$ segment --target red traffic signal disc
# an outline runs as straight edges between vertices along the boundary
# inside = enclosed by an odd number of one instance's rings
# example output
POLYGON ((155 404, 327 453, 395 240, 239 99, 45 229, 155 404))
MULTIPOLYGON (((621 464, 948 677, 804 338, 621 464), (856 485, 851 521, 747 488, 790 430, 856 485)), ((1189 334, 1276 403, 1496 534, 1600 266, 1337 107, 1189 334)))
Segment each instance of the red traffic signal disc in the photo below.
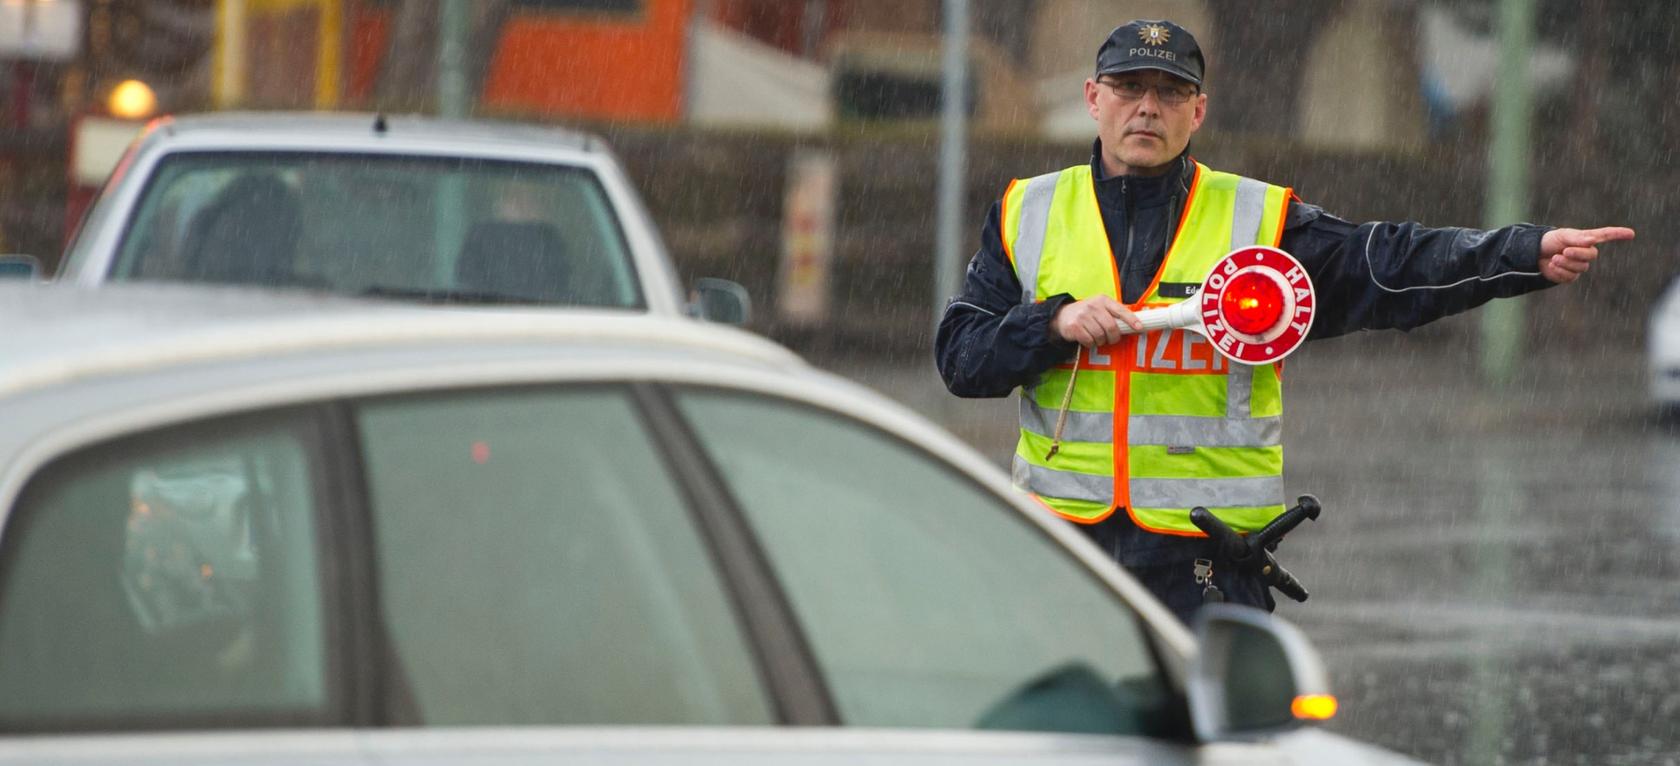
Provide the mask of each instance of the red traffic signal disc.
POLYGON ((1233 251, 1216 263, 1200 290, 1199 309, 1205 334, 1221 353, 1238 362, 1257 365, 1278 361, 1294 351, 1304 340, 1311 327, 1315 304, 1313 287, 1304 269, 1292 256, 1274 247, 1252 246, 1233 251))

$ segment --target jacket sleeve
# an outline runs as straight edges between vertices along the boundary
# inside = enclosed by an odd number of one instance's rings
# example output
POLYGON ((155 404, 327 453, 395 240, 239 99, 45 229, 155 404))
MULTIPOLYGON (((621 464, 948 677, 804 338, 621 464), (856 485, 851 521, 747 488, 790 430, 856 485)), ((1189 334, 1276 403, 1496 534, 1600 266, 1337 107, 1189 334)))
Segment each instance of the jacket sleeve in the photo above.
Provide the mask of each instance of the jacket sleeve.
POLYGON ((1022 304, 1022 288, 1002 245, 999 202, 993 203, 986 217, 979 248, 967 267, 961 292, 949 301, 939 323, 935 344, 935 362, 947 388, 958 397, 1003 397, 1059 362, 1071 358, 1076 344, 1051 339, 1049 322, 1056 310, 1073 299, 1065 293, 1037 302, 1022 304))
POLYGON ((1517 296, 1553 285, 1538 272, 1539 241, 1550 228, 1523 223, 1488 231, 1460 228, 1428 228, 1415 223, 1374 222, 1354 225, 1314 206, 1292 199, 1281 246, 1302 262, 1313 281, 1319 306, 1308 339, 1324 339, 1362 330, 1387 329, 1409 330, 1480 305, 1494 298, 1517 296))

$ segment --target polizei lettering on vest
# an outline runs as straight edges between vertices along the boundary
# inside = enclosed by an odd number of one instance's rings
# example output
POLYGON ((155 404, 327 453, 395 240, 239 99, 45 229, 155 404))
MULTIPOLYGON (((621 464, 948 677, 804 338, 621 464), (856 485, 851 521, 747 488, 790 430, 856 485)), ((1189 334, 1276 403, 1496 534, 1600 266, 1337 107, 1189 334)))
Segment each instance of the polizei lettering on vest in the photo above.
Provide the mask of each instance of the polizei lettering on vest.
POLYGON ((1134 371, 1143 372, 1223 372, 1226 368, 1226 358, 1213 350, 1210 340, 1196 333, 1181 329, 1177 330, 1151 332, 1137 336, 1134 371))

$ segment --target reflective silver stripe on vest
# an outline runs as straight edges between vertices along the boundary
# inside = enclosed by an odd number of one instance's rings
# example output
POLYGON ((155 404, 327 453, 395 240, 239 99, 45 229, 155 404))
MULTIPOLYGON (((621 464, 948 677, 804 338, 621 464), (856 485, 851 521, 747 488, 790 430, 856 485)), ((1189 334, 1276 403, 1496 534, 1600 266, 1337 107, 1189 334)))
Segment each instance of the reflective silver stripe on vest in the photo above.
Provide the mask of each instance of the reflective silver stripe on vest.
POLYGON ((1231 250, 1256 244, 1264 212, 1267 187, 1265 183, 1244 177, 1239 177, 1235 192, 1233 219, 1231 234, 1231 250))
POLYGON ((1045 235, 1051 210, 1051 204, 1060 172, 1038 175, 1029 180, 1023 194, 1017 236, 1012 246, 1016 272, 1022 287, 1022 305, 1029 305, 1035 302, 1037 281, 1040 269, 1045 235))
POLYGON ((1246 364, 1232 362, 1229 366, 1226 382, 1227 392, 1227 418, 1244 419, 1251 417, 1251 399, 1253 383, 1254 367, 1246 364))
MULTIPOLYGON (((1106 412, 1085 412, 1069 410, 1061 437, 1063 441, 1108 443, 1113 441, 1113 414, 1106 412)), ((1028 396, 1022 396, 1019 406, 1019 418, 1022 429, 1046 437, 1054 437, 1055 424, 1060 410, 1041 407, 1028 396)))
POLYGON ((1129 486, 1131 503, 1134 508, 1189 508, 1200 505, 1211 508, 1228 507, 1261 507, 1280 504, 1283 500, 1283 480, 1281 476, 1209 479, 1132 479, 1129 486))
MULTIPOLYGON (((1013 457, 1011 468, 1012 480, 1016 486, 1041 496, 1112 503, 1114 481, 1112 477, 1061 471, 1030 464, 1018 454, 1013 457)), ((1281 479, 1279 489, 1281 498, 1281 479)))
MULTIPOLYGON (((1267 185, 1263 182, 1239 176, 1235 192, 1231 239, 1231 250, 1256 244, 1264 213, 1267 185)), ((1227 379, 1227 416, 1233 418, 1248 418, 1251 414, 1251 400, 1253 367, 1234 362, 1230 367, 1227 379)))
POLYGON ((1132 445, 1186 446, 1205 447, 1270 447, 1281 445, 1281 419, 1276 417, 1233 419, 1207 417, 1151 416, 1131 416, 1128 421, 1128 442, 1132 445))

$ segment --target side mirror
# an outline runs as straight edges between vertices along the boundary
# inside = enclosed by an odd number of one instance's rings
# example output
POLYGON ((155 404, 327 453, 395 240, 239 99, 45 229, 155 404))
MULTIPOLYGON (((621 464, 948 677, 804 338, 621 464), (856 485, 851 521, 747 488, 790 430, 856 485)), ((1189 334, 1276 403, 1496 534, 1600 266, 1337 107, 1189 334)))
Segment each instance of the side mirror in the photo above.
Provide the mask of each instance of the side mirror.
POLYGON ((41 268, 39 260, 33 256, 17 254, 0 255, 0 280, 20 279, 32 281, 41 278, 41 268))
POLYGON ((1329 691, 1323 663, 1303 634, 1289 623, 1255 608, 1224 604, 1210 604, 1199 610, 1194 625, 1200 652, 1191 663, 1187 687, 1193 725, 1201 742, 1251 737, 1283 731, 1306 723, 1327 720, 1335 714, 1336 701, 1329 691))
POLYGON ((709 321, 739 326, 745 325, 751 319, 751 299, 745 288, 736 282, 717 278, 701 278, 696 280, 690 298, 690 314, 709 321))

